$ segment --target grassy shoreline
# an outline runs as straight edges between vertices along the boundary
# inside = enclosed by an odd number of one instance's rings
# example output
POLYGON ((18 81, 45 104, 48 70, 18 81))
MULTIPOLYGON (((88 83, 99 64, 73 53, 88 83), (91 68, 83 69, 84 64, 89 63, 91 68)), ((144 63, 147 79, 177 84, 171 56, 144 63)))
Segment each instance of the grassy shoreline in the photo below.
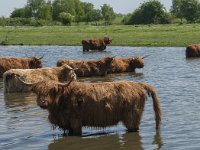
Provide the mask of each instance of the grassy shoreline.
POLYGON ((200 24, 192 24, 178 25, 174 24, 172 25, 147 25, 127 26, 123 25, 103 26, 88 26, 84 25, 78 26, 47 26, 41 27, 19 26, 0 26, 0 41, 1 45, 5 44, 6 45, 55 45, 66 46, 64 45, 72 46, 76 46, 81 45, 81 40, 88 38, 98 38, 107 35, 114 39, 113 40, 112 46, 147 46, 151 47, 154 46, 158 47, 160 46, 169 47, 173 47, 186 46, 190 44, 196 43, 200 43, 200 24))

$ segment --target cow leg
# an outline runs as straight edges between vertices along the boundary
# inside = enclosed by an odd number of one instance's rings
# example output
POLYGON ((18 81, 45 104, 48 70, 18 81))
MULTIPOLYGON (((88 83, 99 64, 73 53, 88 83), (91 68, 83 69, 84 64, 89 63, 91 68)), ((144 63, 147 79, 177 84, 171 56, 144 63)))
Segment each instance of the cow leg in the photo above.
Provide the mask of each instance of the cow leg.
POLYGON ((122 120, 122 121, 127 129, 129 133, 130 132, 135 132, 139 130, 140 121, 141 119, 141 115, 140 113, 136 111, 131 111, 133 112, 128 112, 128 114, 125 114, 122 120))
POLYGON ((81 136, 82 134, 82 124, 80 120, 81 119, 71 119, 70 122, 70 126, 71 126, 69 130, 69 134, 72 135, 76 135, 81 136))

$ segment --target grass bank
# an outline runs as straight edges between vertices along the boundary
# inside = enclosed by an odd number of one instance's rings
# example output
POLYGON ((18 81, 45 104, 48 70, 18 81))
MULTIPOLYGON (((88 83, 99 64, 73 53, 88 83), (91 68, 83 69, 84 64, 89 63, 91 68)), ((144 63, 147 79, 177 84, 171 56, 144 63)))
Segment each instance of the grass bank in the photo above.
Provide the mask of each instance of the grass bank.
POLYGON ((123 25, 107 26, 88 26, 84 25, 78 26, 54 26, 36 27, 18 26, 14 27, 8 26, 3 27, 2 25, 0 28, 0 43, 7 45, 81 45, 80 40, 87 38, 95 38, 102 37, 106 35, 106 33, 113 38, 112 46, 185 46, 189 44, 196 43, 200 43, 200 24, 189 24, 185 25, 149 25, 127 26, 123 25))

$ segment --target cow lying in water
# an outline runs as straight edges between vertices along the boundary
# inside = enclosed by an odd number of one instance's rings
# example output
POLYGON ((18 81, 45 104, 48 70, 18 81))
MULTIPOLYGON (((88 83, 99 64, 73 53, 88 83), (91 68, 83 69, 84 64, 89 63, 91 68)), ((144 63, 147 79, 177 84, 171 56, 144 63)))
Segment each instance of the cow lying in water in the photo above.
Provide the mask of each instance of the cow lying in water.
POLYGON ((135 69, 138 68, 143 68, 144 66, 144 57, 136 57, 132 58, 114 58, 111 65, 110 70, 109 69, 108 73, 115 73, 130 72, 135 72, 135 69))
POLYGON ((29 69, 42 68, 42 64, 41 59, 44 57, 39 58, 33 57, 29 58, 0 58, 0 75, 1 79, 3 77, 3 73, 8 70, 11 69, 29 69))
POLYGON ((71 67, 67 65, 63 65, 62 67, 45 68, 33 69, 13 69, 6 71, 3 75, 4 88, 4 92, 26 92, 30 91, 30 87, 28 86, 26 86, 20 82, 19 81, 17 77, 16 79, 16 76, 20 77, 22 79, 27 82, 33 83, 44 80, 53 80, 62 82, 69 81, 72 79, 75 79, 76 81, 76 75, 74 71, 71 67))
POLYGON ((105 57, 98 60, 90 60, 86 61, 78 60, 60 60, 57 62, 57 66, 61 66, 65 64, 66 64, 72 67, 73 68, 78 68, 75 72, 78 77, 83 77, 100 76, 105 76, 110 68, 111 62, 112 64, 113 57, 105 57))
POLYGON ((192 44, 194 45, 190 45, 186 47, 186 58, 195 57, 200 57, 200 44, 192 44))
POLYGON ((95 50, 99 50, 101 51, 105 50, 107 45, 110 44, 111 44, 112 41, 113 40, 108 37, 104 37, 103 39, 94 39, 86 40, 82 40, 82 42, 81 42, 83 47, 83 51, 95 50))
POLYGON ((147 98, 147 93, 152 96, 153 102, 153 107, 155 112, 156 128, 159 128, 160 123, 161 119, 161 110, 159 100, 157 95, 154 89, 149 85, 145 83, 127 82, 113 82, 95 83, 91 83, 75 82, 71 81, 65 84, 52 81, 43 81, 33 84, 26 83, 20 79, 21 82, 27 85, 32 85, 32 90, 37 96, 37 104, 42 108, 48 110, 49 114, 48 119, 53 125, 57 126, 65 131, 68 130, 69 134, 76 135, 82 135, 82 126, 100 127, 104 128, 105 127, 116 125, 118 122, 122 121, 126 128, 130 131, 138 131, 144 108, 145 103, 147 98))

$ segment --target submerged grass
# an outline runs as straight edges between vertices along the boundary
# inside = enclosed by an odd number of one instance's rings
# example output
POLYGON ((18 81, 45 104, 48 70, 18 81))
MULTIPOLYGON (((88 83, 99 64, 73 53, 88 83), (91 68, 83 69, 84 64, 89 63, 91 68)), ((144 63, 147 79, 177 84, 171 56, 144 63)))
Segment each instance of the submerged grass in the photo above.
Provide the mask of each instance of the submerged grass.
POLYGON ((75 26, 54 26, 36 27, 18 26, 14 27, 2 26, 0 28, 0 44, 5 41, 5 36, 7 40, 5 45, 81 45, 81 40, 87 38, 98 38, 107 35, 113 38, 113 42, 112 45, 123 46, 185 46, 194 43, 200 43, 200 24, 188 24, 184 25, 145 25, 127 26, 123 25, 103 26, 91 26, 87 25, 75 26))

